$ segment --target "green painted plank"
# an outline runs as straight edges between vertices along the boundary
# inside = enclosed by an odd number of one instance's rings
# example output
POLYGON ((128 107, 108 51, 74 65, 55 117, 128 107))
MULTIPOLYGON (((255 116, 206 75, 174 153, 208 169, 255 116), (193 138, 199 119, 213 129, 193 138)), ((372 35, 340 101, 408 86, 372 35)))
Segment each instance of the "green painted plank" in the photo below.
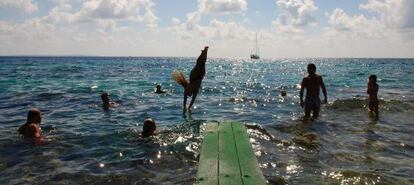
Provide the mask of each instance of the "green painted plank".
POLYGON ((257 159, 251 146, 250 140, 246 129, 244 125, 239 123, 232 123, 232 125, 235 137, 236 144, 238 152, 239 162, 240 160, 240 166, 243 183, 245 185, 258 185, 262 184, 265 185, 266 181, 258 164, 257 159))
POLYGON ((207 185, 218 184, 218 147, 219 129, 219 125, 216 123, 210 123, 206 125, 204 133, 204 138, 202 143, 200 156, 198 169, 197 176, 197 184, 205 184, 207 185))
POLYGON ((237 155, 236 143, 235 142, 231 123, 223 123, 219 124, 219 134, 219 184, 226 185, 240 185, 242 184, 240 168, 239 167, 239 161, 237 155))

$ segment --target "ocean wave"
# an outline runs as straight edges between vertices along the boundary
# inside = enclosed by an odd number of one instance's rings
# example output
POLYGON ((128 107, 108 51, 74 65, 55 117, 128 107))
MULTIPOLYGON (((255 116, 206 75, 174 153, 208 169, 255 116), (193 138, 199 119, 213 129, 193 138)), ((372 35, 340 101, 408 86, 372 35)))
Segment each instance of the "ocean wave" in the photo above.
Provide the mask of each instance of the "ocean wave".
MULTIPOLYGON (((329 109, 338 110, 348 110, 361 109, 368 108, 368 100, 361 97, 354 97, 351 99, 338 99, 333 102, 328 104, 327 108, 329 109)), ((380 100, 379 102, 380 110, 384 111, 395 112, 404 112, 412 110, 414 110, 414 101, 410 100, 405 101, 399 100, 380 100)))

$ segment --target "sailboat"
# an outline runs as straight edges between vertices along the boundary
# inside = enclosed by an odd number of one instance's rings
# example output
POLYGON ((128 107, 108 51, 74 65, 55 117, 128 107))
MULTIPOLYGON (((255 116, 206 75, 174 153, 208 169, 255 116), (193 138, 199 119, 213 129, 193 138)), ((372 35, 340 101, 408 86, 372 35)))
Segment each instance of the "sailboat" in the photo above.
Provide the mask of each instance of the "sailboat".
POLYGON ((256 32, 255 43, 255 49, 251 52, 250 57, 252 59, 260 59, 259 52, 257 37, 257 33, 256 32))

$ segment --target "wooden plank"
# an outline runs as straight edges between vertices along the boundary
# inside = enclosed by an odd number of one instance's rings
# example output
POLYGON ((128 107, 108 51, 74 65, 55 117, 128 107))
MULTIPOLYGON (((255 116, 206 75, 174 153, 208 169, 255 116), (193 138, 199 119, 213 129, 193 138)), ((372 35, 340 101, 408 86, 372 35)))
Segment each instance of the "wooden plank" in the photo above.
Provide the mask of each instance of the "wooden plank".
POLYGON ((226 185, 241 185, 242 183, 239 162, 237 155, 236 143, 235 142, 231 123, 220 123, 219 126, 219 180, 219 184, 226 185))
POLYGON ((204 133, 204 137, 203 142, 201 148, 201 152, 199 161, 199 165, 197 175, 197 179, 196 183, 202 185, 206 184, 207 185, 218 184, 218 147, 219 129, 219 125, 216 123, 210 123, 206 125, 204 133))
POLYGON ((235 140, 238 153, 237 155, 239 159, 240 168, 241 172, 241 177, 244 185, 261 185, 261 184, 265 185, 266 181, 259 166, 255 155, 253 150, 251 146, 250 140, 245 127, 243 124, 233 122, 232 124, 234 135, 235 140))

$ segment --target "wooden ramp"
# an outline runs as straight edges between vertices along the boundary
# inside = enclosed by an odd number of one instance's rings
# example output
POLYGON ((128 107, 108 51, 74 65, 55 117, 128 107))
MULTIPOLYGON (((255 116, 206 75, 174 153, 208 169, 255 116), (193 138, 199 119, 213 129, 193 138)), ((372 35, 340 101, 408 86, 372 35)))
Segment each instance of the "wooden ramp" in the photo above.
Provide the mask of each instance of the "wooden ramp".
POLYGON ((227 122, 225 123, 210 123, 206 125, 199 163, 196 184, 216 185, 220 184, 225 185, 262 185, 266 184, 266 181, 262 174, 261 170, 258 165, 258 163, 251 146, 247 132, 243 124, 235 122, 227 122))

